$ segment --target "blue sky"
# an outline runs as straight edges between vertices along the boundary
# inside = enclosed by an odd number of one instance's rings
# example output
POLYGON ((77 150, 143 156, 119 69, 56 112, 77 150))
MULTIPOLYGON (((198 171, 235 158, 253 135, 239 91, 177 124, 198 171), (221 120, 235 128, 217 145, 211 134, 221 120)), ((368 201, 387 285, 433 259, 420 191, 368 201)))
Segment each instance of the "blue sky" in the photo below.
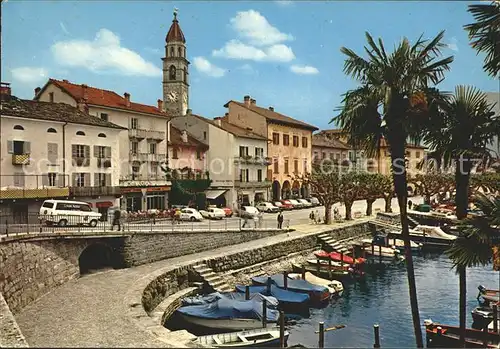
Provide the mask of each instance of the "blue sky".
POLYGON ((11 82, 14 94, 22 98, 33 98, 33 88, 42 85, 51 77, 111 90, 121 94, 129 91, 132 101, 154 105, 162 93, 161 58, 164 54, 165 36, 171 24, 173 8, 178 8, 180 25, 186 37, 188 58, 190 62, 190 106, 193 112, 208 117, 221 116, 226 111, 223 106, 229 99, 240 100, 247 94, 255 98, 261 107, 274 106, 275 110, 323 128, 331 127, 329 122, 345 91, 355 86, 354 82, 342 72, 344 58, 339 47, 346 46, 361 54, 365 39, 364 32, 368 31, 375 37, 382 37, 389 51, 404 35, 414 41, 423 33, 424 37, 431 38, 444 28, 448 47, 443 54, 455 56, 455 61, 440 88, 451 91, 456 84, 470 84, 487 91, 499 91, 498 82, 488 77, 482 70, 482 57, 469 47, 467 35, 462 26, 473 21, 467 10, 467 1, 386 1, 343 1, 321 2, 263 1, 257 2, 235 1, 178 1, 174 2, 152 1, 10 1, 2 3, 3 34, 2 41, 2 81, 11 82))

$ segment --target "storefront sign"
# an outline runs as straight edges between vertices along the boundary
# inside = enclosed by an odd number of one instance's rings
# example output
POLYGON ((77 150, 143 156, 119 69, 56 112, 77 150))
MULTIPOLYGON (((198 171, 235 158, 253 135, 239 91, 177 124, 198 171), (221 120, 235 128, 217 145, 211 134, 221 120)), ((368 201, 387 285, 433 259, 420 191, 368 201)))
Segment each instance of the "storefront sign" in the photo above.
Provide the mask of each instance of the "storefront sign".
POLYGON ((144 189, 147 192, 155 192, 170 191, 171 189, 171 187, 167 186, 163 186, 161 187, 150 187, 144 188, 138 187, 128 188, 122 187, 121 190, 122 193, 142 193, 144 189))

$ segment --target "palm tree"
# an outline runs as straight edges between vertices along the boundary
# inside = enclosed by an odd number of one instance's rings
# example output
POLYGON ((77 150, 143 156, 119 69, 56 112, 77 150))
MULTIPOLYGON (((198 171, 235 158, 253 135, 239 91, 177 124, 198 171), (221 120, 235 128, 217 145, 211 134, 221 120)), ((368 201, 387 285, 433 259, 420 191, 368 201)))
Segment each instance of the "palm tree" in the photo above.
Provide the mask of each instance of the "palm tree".
MULTIPOLYGON (((456 215, 460 221, 467 217, 467 211, 469 200, 469 182, 475 159, 485 160, 488 156, 487 145, 495 135, 500 133, 500 118, 494 115, 493 106, 488 104, 486 94, 473 87, 457 86, 455 90, 455 94, 440 104, 441 113, 431 121, 434 127, 428 129, 424 137, 432 149, 439 149, 443 157, 443 162, 446 167, 455 162, 455 173, 456 193, 455 197, 456 215)), ((461 345, 465 345, 466 313, 466 268, 468 264, 456 263, 459 276, 460 298, 459 302, 460 310, 460 337, 461 345)))
POLYGON ((422 333, 419 314, 407 216, 407 184, 405 162, 405 147, 408 138, 418 143, 420 131, 424 129, 428 114, 434 112, 437 108, 433 102, 434 98, 440 98, 440 94, 430 87, 439 83, 444 77, 444 72, 448 70, 453 57, 440 59, 444 31, 430 41, 419 38, 412 46, 407 38, 403 39, 391 54, 387 54, 383 43, 380 38, 377 45, 369 33, 365 34, 369 46, 364 48, 369 58, 367 60, 346 47, 341 48, 341 52, 347 56, 344 66, 344 72, 350 75, 360 83, 359 87, 345 94, 340 114, 332 120, 337 122, 346 133, 366 150, 369 157, 379 153, 381 139, 386 138, 391 155, 394 186, 399 205, 402 228, 402 237, 405 243, 405 249, 410 299, 414 329, 417 347, 423 347, 422 333))
POLYGON ((494 1, 490 4, 477 4, 469 5, 468 12, 471 12, 476 22, 463 27, 469 32, 469 37, 471 40, 471 46, 479 52, 486 53, 485 62, 483 68, 487 73, 494 77, 498 77, 500 70, 500 3, 494 1))

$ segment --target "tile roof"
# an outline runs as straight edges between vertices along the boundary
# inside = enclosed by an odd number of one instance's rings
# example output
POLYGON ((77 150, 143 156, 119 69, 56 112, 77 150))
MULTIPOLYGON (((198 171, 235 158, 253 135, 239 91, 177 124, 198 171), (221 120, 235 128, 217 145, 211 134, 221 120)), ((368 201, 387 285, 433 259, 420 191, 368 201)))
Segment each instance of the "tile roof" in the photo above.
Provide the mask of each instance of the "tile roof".
POLYGON ((2 109, 1 116, 12 116, 24 118, 62 122, 110 128, 126 130, 127 129, 94 116, 89 115, 70 105, 62 103, 45 102, 13 98, 9 101, 5 101, 1 103, 2 109))
MULTIPOLYGON (((341 129, 328 129, 326 130, 322 130, 316 135, 335 135, 341 137, 347 137, 347 133, 346 133, 341 129)), ((413 143, 408 142, 405 147, 414 149, 415 148, 420 149, 424 149, 428 147, 426 147, 421 145, 417 145, 413 143)), ((382 137, 380 147, 383 148, 390 147, 384 137, 383 139, 382 137)))
POLYGON ((188 138, 188 142, 187 143, 182 140, 182 132, 177 128, 172 125, 170 125, 170 137, 169 144, 171 145, 188 146, 192 147, 208 149, 208 145, 200 141, 193 136, 191 134, 187 133, 188 138))
POLYGON ((185 38, 183 33, 178 23, 177 16, 177 15, 174 11, 174 18, 171 25, 166 37, 166 41, 167 43, 172 42, 180 42, 185 43, 185 38))
POLYGON ((339 149, 343 149, 347 150, 351 148, 348 145, 341 141, 337 139, 329 137, 325 134, 320 133, 318 134, 314 134, 312 137, 312 146, 325 147, 339 149))
POLYGON ((194 116, 216 127, 232 134, 238 137, 254 139, 263 140, 267 141, 268 139, 265 137, 255 133, 251 131, 229 123, 222 118, 221 119, 221 125, 219 126, 215 120, 209 119, 198 115, 192 114, 194 116))
POLYGON ((314 131, 319 129, 314 126, 301 121, 268 109, 260 107, 256 105, 247 105, 243 103, 232 100, 227 103, 223 106, 228 107, 229 103, 234 103, 240 106, 255 112, 265 117, 270 122, 280 123, 301 128, 308 129, 314 131))
POLYGON ((151 114, 165 117, 169 115, 162 111, 156 106, 146 105, 132 102, 131 101, 127 107, 127 100, 113 91, 101 89, 85 85, 80 85, 72 83, 66 80, 57 80, 51 78, 44 87, 36 96, 39 96, 48 85, 52 83, 53 84, 60 88, 71 96, 78 102, 84 99, 84 89, 86 89, 87 99, 87 104, 92 105, 102 106, 142 113, 151 114))

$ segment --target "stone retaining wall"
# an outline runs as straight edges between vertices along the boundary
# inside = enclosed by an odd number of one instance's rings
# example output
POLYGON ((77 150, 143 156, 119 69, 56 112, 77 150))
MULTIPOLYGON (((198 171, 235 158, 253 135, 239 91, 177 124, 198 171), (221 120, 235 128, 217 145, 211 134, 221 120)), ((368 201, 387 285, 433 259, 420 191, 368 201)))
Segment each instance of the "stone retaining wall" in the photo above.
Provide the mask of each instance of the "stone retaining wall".
POLYGON ((17 347, 15 348, 28 347, 28 345, 18 326, 16 321, 9 308, 2 294, 0 292, 0 348, 17 347))

